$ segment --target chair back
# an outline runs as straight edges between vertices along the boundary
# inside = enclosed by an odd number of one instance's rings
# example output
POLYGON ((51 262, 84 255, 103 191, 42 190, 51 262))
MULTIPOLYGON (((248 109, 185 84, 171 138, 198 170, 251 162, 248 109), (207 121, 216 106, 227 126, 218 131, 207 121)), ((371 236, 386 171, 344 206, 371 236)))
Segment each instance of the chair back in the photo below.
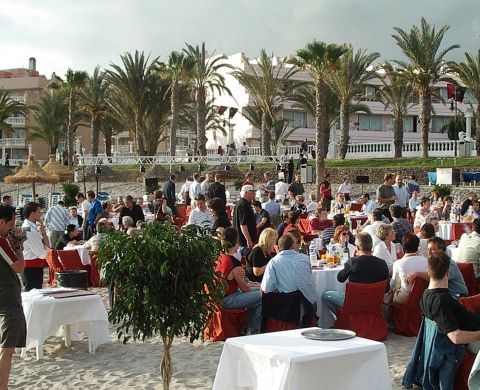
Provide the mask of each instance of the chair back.
POLYGON ((306 234, 308 232, 308 228, 309 220, 305 219, 299 219, 298 222, 298 227, 300 231, 306 234))
POLYGON ((76 250, 57 250, 59 260, 65 270, 85 270, 86 266, 82 264, 81 260, 76 250))
POLYGON ((360 212, 362 208, 363 203, 352 203, 354 202, 350 203, 350 210, 352 211, 356 211, 360 212))
POLYGON ((52 286, 56 286, 56 272, 62 271, 64 270, 62 264, 59 262, 57 254, 55 249, 48 249, 46 253, 46 261, 49 267, 49 276, 48 285, 52 286))
POLYGON ((477 281, 474 273, 473 264, 471 263, 456 263, 461 273, 466 284, 469 296, 472 296, 477 294, 477 281))
POLYGON ((100 274, 99 265, 97 264, 98 256, 98 251, 90 251, 89 254, 91 270, 90 271, 90 279, 92 287, 105 287, 106 285, 101 283, 101 278, 100 274))
POLYGON ((346 286, 345 302, 344 300, 343 310, 346 314, 347 312, 356 313, 368 313, 377 311, 382 309, 383 300, 388 280, 370 284, 354 283, 348 283, 346 286))
POLYGON ((465 223, 453 223, 452 226, 452 234, 453 240, 459 240, 461 237, 463 233, 468 233, 472 231, 472 222, 467 222, 465 223))
POLYGON ((180 206, 176 208, 178 209, 177 210, 179 214, 182 218, 187 218, 187 206, 180 206))
POLYGON ((425 280, 421 278, 416 278, 413 283, 411 287, 410 293, 407 299, 404 304, 409 306, 413 306, 415 307, 419 306, 419 303, 423 293, 428 286, 428 282, 425 280))
POLYGON ((480 314, 480 294, 472 296, 459 298, 460 303, 465 306, 468 310, 475 313, 480 314))

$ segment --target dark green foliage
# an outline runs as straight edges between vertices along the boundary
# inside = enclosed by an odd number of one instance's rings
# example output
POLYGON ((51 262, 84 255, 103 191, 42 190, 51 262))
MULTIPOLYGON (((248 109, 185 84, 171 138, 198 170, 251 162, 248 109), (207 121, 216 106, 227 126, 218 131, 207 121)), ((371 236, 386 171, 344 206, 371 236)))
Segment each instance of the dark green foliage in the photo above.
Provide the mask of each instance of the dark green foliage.
POLYGON ((242 184, 244 180, 238 179, 233 180, 233 183, 232 183, 236 191, 237 189, 237 191, 241 190, 242 184))
POLYGON ((451 195, 451 187, 452 186, 443 184, 441 185, 435 185, 435 186, 432 192, 437 191, 438 191, 440 195, 442 198, 443 199, 447 196, 451 195))
POLYGON ((76 196, 79 192, 80 190, 78 185, 72 183, 64 182, 62 184, 64 195, 63 200, 65 203, 65 207, 76 206, 77 204, 76 196))
POLYGON ((146 186, 145 189, 145 194, 153 194, 155 190, 157 190, 161 187, 158 185, 153 185, 151 186, 146 186))

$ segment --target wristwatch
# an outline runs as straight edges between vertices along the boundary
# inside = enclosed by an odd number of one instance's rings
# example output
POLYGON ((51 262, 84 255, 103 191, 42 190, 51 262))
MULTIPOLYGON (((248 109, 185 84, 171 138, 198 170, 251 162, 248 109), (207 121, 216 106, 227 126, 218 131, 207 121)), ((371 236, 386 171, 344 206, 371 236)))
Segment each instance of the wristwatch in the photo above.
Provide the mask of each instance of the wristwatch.
POLYGON ((15 246, 14 250, 22 250, 23 252, 24 249, 23 245, 21 245, 16 247, 15 246))

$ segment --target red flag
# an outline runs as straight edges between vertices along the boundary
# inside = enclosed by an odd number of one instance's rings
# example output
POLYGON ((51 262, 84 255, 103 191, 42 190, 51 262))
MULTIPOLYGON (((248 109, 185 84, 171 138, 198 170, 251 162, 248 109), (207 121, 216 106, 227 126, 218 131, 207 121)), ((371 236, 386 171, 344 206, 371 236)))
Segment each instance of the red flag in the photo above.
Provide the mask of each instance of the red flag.
POLYGON ((450 99, 455 97, 455 85, 447 83, 447 99, 450 99))
POLYGON ((218 110, 218 114, 221 115, 223 115, 225 111, 226 111, 228 107, 224 106, 220 106, 218 110))

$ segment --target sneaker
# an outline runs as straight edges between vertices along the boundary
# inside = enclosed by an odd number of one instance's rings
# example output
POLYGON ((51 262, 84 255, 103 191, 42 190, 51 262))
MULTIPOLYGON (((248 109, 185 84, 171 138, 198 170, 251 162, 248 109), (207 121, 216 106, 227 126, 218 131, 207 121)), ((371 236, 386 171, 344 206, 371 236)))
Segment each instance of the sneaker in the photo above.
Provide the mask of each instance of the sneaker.
POLYGON ((250 327, 245 327, 241 330, 240 335, 240 336, 244 336, 246 335, 249 328, 250 327))
POLYGON ((251 327, 247 327, 247 330, 245 335, 254 335, 259 333, 255 328, 251 327))

